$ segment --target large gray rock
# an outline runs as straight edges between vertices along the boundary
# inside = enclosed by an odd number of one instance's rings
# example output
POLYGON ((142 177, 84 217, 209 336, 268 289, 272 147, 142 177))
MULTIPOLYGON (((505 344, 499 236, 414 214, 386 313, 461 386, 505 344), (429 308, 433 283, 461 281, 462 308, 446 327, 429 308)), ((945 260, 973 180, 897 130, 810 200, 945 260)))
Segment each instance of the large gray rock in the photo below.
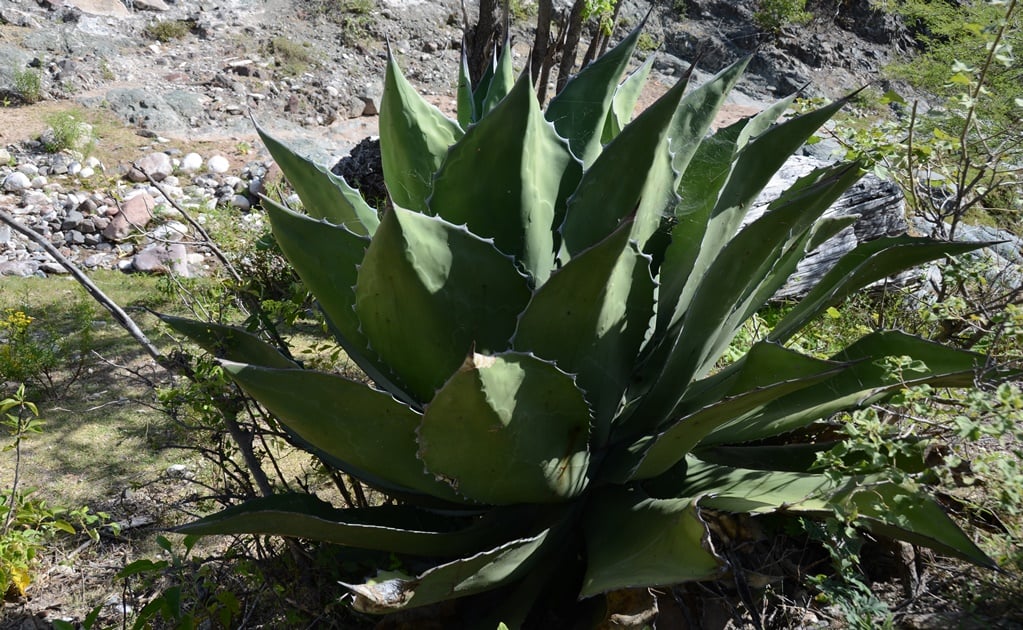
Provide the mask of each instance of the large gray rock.
POLYGON ((111 110, 125 121, 151 131, 179 131, 187 128, 189 119, 198 116, 203 112, 202 101, 197 95, 181 90, 176 90, 163 94, 137 88, 111 90, 107 94, 105 100, 111 110))
POLYGON ((119 205, 120 211, 112 217, 110 222, 102 232, 105 238, 115 241, 123 239, 137 230, 142 230, 151 221, 156 203, 152 196, 145 192, 141 192, 123 201, 119 205))
POLYGON ((107 17, 115 17, 120 18, 129 17, 130 13, 125 5, 119 0, 66 0, 65 4, 72 6, 88 14, 107 17))

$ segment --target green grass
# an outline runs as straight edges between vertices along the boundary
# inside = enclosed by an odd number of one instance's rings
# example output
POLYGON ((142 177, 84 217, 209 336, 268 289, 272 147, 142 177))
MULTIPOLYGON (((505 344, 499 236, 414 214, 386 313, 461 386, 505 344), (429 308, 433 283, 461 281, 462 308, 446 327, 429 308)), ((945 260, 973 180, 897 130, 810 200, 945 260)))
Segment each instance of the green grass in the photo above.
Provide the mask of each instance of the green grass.
MULTIPOLYGON (((160 476, 169 464, 180 462, 183 453, 166 448, 174 437, 163 413, 154 405, 153 391, 146 382, 116 365, 156 381, 167 378, 135 341, 115 323, 109 314, 96 306, 91 330, 91 354, 82 357, 83 371, 74 381, 68 368, 55 371, 57 397, 47 398, 44 391, 32 391, 45 424, 43 432, 26 440, 22 448, 24 487, 37 487, 43 497, 62 505, 97 505, 128 488, 147 483, 160 476)), ((73 333, 73 303, 88 299, 79 285, 67 278, 0 278, 0 313, 9 308, 21 310, 38 322, 73 333)), ((174 311, 182 309, 175 301, 159 293, 159 278, 123 275, 118 272, 94 273, 94 280, 120 304, 174 311)), ((169 342, 154 316, 137 310, 132 315, 151 339, 166 347, 169 342)), ((0 478, 8 478, 14 462, 5 453, 0 456, 0 478)))

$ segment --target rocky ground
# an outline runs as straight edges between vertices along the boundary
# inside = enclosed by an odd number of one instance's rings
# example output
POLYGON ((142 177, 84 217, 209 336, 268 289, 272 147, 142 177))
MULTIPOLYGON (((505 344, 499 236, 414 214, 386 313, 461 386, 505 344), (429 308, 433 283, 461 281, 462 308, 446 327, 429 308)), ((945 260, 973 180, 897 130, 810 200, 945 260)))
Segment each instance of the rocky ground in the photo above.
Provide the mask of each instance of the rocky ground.
MULTIPOLYGON (((462 19, 458 0, 375 0, 368 13, 345 13, 328 0, 133 0, 4 0, 0 5, 0 127, 0 206, 83 266, 199 273, 210 263, 201 250, 176 244, 190 229, 178 209, 199 213, 216 205, 247 212, 271 166, 254 133, 252 119, 322 163, 333 164, 361 140, 374 135, 388 42, 411 81, 441 108, 452 112, 462 19), (48 152, 54 117, 61 112, 108 121, 85 132, 80 151, 48 152), (31 73, 40 78, 38 104, 20 100, 18 81, 31 73), (175 22, 187 26, 181 37, 158 41, 158 25, 175 22), (133 161, 145 158, 162 192, 130 168, 133 161), (165 232, 141 236, 150 217, 165 232)), ((638 23, 649 8, 649 47, 658 45, 651 99, 699 56, 699 68, 710 73, 757 48, 751 72, 732 99, 727 117, 749 114, 777 96, 809 84, 808 92, 834 96, 874 78, 879 66, 902 49, 905 34, 868 7, 868 2, 845 3, 842 11, 776 37, 759 34, 744 3, 690 0, 683 21, 676 2, 629 2, 621 14, 622 30, 638 23)), ((0 228, 0 274, 26 275, 61 272, 52 257, 5 226, 0 228)), ((513 27, 520 61, 528 51, 530 20, 513 27)))

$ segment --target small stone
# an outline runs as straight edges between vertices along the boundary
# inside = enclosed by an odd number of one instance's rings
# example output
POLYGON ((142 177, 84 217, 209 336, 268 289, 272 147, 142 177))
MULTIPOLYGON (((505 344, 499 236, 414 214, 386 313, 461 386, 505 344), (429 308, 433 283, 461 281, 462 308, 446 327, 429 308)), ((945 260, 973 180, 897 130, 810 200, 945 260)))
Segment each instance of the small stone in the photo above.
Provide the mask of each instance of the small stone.
POLYGON ((227 172, 230 168, 230 164, 226 157, 217 155, 210 158, 207 163, 207 168, 210 172, 220 174, 227 172))
POLYGON ((70 272, 57 262, 48 261, 39 264, 38 270, 50 275, 65 275, 70 272))
POLYGON ((31 181, 31 187, 37 189, 43 189, 48 183, 48 179, 44 176, 38 175, 33 177, 31 181))
POLYGON ((34 164, 30 163, 22 163, 17 167, 17 171, 22 173, 29 177, 33 177, 38 175, 39 171, 38 167, 34 164))
POLYGON ((76 161, 72 161, 67 166, 67 174, 72 175, 78 175, 81 171, 83 167, 81 163, 76 161))
POLYGON ((193 152, 187 154, 181 159, 180 170, 186 173, 191 173, 199 170, 203 164, 203 158, 198 154, 193 152))
POLYGON ((88 179, 94 175, 94 169, 88 166, 84 166, 77 174, 80 179, 88 179))
POLYGON ((0 165, 6 165, 10 163, 12 159, 12 157, 8 150, 4 147, 0 147, 0 165))
POLYGON ((9 192, 21 192, 31 187, 31 181, 27 175, 20 171, 16 171, 10 174, 3 180, 3 190, 9 192))
POLYGON ((233 196, 231 201, 231 205, 236 208, 242 211, 248 211, 251 207, 251 203, 248 198, 244 195, 237 194, 233 196))

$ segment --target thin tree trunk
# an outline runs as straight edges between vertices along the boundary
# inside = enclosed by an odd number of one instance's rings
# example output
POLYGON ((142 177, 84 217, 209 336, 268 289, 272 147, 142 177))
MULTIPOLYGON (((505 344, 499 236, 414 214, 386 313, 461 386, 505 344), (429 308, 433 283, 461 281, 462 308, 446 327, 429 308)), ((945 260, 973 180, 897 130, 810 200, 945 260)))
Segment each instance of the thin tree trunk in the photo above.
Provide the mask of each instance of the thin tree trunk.
MULTIPOLYGON (((550 39, 550 28, 553 17, 553 0, 539 0, 536 22, 536 26, 533 46, 530 59, 530 68, 531 78, 535 85, 540 75, 551 44, 550 39)), ((537 87, 546 91, 546 85, 537 87)))
POLYGON ((556 86, 556 92, 562 92, 575 66, 577 49, 581 38, 582 28, 582 15, 584 7, 584 0, 575 0, 569 15, 567 31, 556 86))
POLYGON ((474 27, 469 26, 463 0, 463 14, 466 20, 463 29, 471 84, 474 89, 485 73, 488 66, 492 62, 497 42, 501 40, 500 33, 501 28, 499 14, 500 0, 479 0, 479 16, 474 27))

